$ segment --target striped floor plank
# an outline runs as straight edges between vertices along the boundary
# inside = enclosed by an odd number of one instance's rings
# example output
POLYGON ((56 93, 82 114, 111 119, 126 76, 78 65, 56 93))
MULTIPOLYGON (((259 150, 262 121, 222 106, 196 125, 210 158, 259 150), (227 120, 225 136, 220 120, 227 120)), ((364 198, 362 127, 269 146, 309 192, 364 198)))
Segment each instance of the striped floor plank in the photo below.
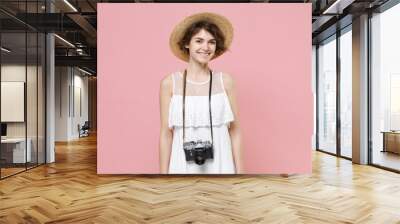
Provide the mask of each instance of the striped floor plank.
POLYGON ((76 141, 56 145, 56 163, 42 166, 0 181, 0 223, 372 223, 400 223, 400 175, 369 166, 356 165, 347 160, 341 159, 319 152, 313 152, 313 175, 292 175, 285 177, 274 175, 241 175, 236 177, 230 176, 189 176, 103 175, 96 175, 96 135, 76 141))

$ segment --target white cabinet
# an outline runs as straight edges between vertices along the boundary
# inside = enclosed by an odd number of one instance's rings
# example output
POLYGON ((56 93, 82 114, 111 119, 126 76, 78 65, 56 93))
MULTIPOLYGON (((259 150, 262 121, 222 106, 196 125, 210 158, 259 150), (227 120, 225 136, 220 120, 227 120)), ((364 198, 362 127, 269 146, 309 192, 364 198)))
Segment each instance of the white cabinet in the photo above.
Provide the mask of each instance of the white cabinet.
POLYGON ((12 153, 12 163, 20 163, 31 162, 32 160, 32 155, 31 151, 32 145, 32 140, 29 138, 27 138, 27 149, 25 152, 25 138, 8 138, 6 139, 2 139, 1 142, 2 146, 6 146, 7 148, 11 147, 12 153), (27 160, 27 161, 24 160, 28 159, 27 160))

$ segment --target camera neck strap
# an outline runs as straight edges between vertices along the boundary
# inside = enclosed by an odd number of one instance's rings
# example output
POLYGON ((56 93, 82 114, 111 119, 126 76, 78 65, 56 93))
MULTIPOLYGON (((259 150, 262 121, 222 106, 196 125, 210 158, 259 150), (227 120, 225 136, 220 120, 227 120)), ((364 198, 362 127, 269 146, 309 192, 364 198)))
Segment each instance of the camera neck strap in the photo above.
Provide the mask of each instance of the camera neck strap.
MULTIPOLYGON (((186 89, 187 73, 186 68, 184 72, 183 83, 183 100, 182 104, 183 122, 183 142, 185 142, 185 105, 186 89)), ((213 135, 212 122, 211 103, 211 98, 212 80, 212 72, 210 69, 210 73, 209 90, 209 112, 210 122, 211 140, 211 144, 213 144, 213 135)))

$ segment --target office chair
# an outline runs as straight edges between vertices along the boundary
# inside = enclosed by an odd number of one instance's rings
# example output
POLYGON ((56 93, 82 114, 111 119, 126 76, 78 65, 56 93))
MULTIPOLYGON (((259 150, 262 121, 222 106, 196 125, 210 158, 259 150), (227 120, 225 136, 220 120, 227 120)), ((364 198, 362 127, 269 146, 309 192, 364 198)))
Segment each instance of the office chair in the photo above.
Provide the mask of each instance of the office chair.
POLYGON ((88 132, 90 128, 89 121, 85 121, 84 125, 83 126, 79 128, 79 124, 78 126, 79 130, 79 138, 82 137, 86 137, 90 134, 88 132))

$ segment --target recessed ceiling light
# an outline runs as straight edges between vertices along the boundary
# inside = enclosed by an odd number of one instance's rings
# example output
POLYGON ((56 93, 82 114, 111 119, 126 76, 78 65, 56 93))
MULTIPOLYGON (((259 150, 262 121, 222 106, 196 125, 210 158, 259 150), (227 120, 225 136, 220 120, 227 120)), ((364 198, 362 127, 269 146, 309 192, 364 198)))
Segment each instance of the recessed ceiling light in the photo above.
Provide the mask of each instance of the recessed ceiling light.
POLYGON ((89 75, 92 76, 93 74, 89 72, 78 67, 78 71, 79 70, 84 73, 89 75))
POLYGON ((70 42, 60 36, 56 34, 53 35, 68 45, 74 48, 75 48, 75 45, 74 45, 70 42))
POLYGON ((1 47, 1 51, 3 51, 7 53, 10 53, 12 51, 4 47, 1 47))
POLYGON ((73 11, 78 12, 78 10, 69 2, 67 1, 69 0, 64 0, 64 1, 73 11))
POLYGON ((342 14, 344 9, 354 2, 356 0, 336 0, 325 10, 324 11, 322 14, 342 14))

